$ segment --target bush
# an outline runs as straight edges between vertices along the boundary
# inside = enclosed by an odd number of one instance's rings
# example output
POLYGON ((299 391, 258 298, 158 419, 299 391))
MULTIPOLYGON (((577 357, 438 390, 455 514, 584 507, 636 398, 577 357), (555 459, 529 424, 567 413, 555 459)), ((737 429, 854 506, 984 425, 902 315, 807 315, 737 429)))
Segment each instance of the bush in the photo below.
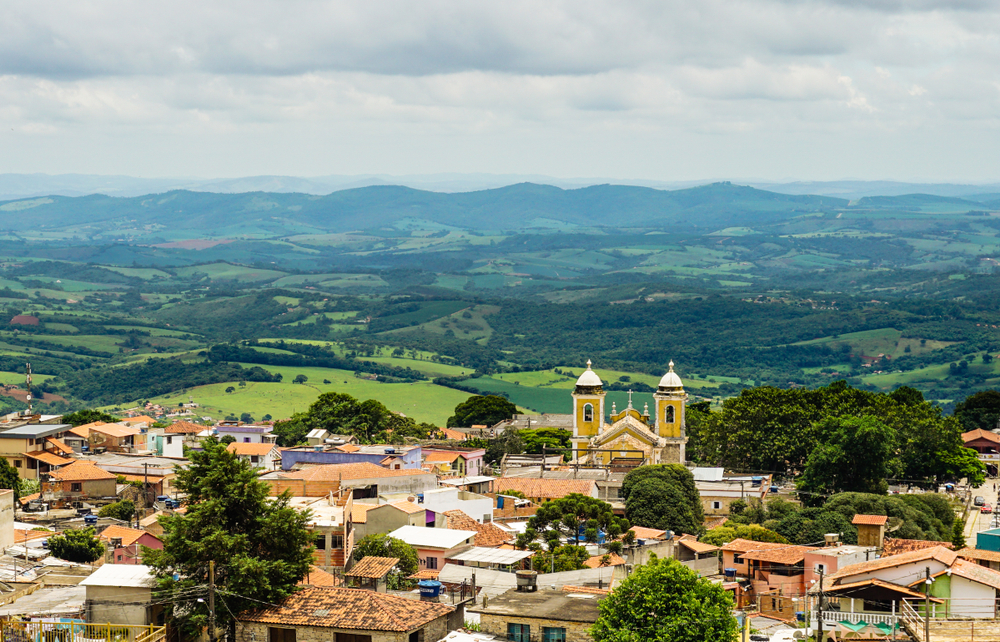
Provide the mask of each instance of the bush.
POLYGON ((80 530, 69 530, 55 536, 48 538, 48 545, 51 552, 56 558, 79 563, 91 563, 100 558, 104 552, 104 545, 96 538, 94 527, 80 530))
POLYGON ((105 506, 98 511, 98 516, 111 518, 126 522, 131 522, 136 512, 135 505, 133 501, 126 499, 105 506))

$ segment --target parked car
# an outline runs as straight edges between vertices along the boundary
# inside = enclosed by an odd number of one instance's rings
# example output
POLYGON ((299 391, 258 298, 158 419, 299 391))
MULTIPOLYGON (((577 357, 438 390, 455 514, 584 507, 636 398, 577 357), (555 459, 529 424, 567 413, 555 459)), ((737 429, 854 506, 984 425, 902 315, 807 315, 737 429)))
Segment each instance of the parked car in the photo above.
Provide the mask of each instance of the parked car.
POLYGON ((992 513, 992 509, 991 505, 987 503, 983 505, 981 509, 981 513, 992 513))
POLYGON ((985 502, 985 498, 982 496, 976 496, 974 499, 973 504, 978 507, 984 506, 985 502))

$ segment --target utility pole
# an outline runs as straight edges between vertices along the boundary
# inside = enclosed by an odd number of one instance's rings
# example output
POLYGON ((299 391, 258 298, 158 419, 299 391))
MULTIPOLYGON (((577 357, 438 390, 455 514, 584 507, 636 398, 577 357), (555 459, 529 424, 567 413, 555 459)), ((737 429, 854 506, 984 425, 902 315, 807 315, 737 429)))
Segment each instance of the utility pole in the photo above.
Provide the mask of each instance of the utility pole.
POLYGON ((215 563, 213 559, 209 563, 209 642, 215 642, 216 639, 215 634, 215 563))
POLYGON ((929 592, 932 580, 931 581, 930 567, 925 567, 925 629, 924 642, 929 642, 929 629, 930 611, 929 592))
POLYGON ((818 629, 817 642, 823 642, 823 607, 824 591, 823 587, 824 577, 824 567, 821 567, 819 571, 819 590, 818 613, 818 629))

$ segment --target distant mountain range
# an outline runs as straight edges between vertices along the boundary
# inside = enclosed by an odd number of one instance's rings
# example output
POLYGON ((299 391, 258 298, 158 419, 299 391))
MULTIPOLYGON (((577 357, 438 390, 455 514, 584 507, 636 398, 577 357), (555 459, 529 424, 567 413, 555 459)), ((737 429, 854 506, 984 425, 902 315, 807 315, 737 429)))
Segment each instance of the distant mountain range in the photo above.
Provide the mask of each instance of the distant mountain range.
MULTIPOLYGON (((324 195, 337 191, 362 187, 395 185, 436 192, 465 192, 487 190, 528 182, 570 189, 606 184, 646 187, 663 190, 675 190, 709 184, 716 181, 679 181, 619 180, 603 178, 560 178, 538 175, 482 174, 449 173, 421 175, 391 175, 379 174, 302 177, 264 175, 235 178, 200 179, 190 178, 150 178, 77 174, 50 175, 44 174, 9 174, 0 174, 0 201, 43 196, 81 196, 95 194, 128 197, 179 190, 225 193, 261 192, 324 195)), ((773 182, 750 180, 738 180, 734 182, 781 194, 833 196, 852 200, 867 196, 897 196, 914 193, 976 199, 984 194, 1000 199, 1000 183, 986 184, 922 183, 883 181, 773 182)))

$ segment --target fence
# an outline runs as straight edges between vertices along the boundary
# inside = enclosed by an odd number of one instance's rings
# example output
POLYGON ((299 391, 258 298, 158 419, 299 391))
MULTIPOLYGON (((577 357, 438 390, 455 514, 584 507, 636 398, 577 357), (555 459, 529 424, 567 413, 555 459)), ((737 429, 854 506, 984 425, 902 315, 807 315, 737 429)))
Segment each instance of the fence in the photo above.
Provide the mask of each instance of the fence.
POLYGON ((90 624, 77 620, 44 622, 38 621, 28 622, 10 621, 0 622, 0 642, 162 642, 166 637, 166 626, 147 625, 149 626, 106 624, 90 624))

